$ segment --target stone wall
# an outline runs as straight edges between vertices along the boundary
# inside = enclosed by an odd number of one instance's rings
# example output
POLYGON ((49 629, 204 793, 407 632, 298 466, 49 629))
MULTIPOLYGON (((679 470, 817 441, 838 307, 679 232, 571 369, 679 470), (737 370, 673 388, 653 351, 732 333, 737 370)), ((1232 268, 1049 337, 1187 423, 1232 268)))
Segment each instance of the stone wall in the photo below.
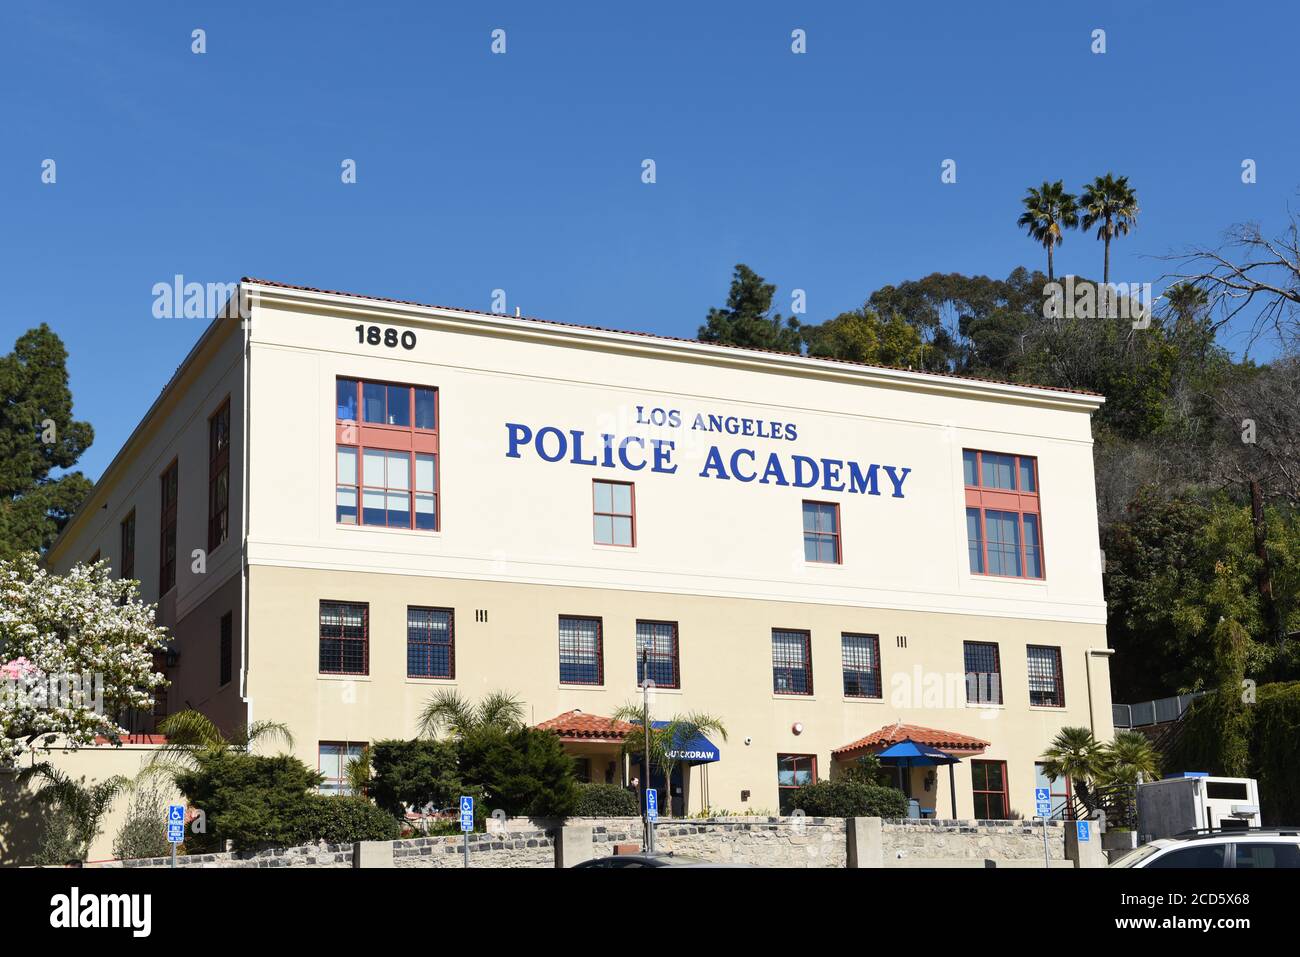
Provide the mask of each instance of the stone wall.
MULTIPOLYGON (((885 867, 905 861, 969 861, 1041 862, 1044 857, 1043 826, 1042 822, 926 820, 882 821, 882 838, 885 867)), ((1047 849, 1049 860, 1065 861, 1064 825, 1060 820, 1047 823, 1048 834, 1047 849)))

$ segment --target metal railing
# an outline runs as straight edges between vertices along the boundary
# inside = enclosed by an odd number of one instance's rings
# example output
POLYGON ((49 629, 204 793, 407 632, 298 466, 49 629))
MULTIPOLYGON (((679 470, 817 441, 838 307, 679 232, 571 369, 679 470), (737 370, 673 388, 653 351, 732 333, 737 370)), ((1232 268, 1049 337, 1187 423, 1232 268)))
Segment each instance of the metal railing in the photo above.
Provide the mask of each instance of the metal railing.
POLYGON ((1130 729, 1178 721, 1196 699, 1209 692, 1201 691, 1131 704, 1112 704, 1113 725, 1117 729, 1130 729))

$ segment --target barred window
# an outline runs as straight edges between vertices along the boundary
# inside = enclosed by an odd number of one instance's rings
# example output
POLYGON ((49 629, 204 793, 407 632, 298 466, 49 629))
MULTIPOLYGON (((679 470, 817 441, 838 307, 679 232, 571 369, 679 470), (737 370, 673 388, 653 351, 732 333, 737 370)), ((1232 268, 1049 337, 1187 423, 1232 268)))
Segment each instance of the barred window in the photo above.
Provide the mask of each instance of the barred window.
POLYGON ((845 697, 882 698, 882 693, 879 642, 878 635, 852 634, 842 634, 842 657, 844 692, 845 697))
POLYGON ((642 685, 647 668, 654 686, 662 688, 680 688, 678 644, 678 627, 676 622, 650 621, 638 620, 636 626, 636 655, 638 688, 642 685))
POLYGON ((319 671, 323 673, 368 675, 368 604, 329 602, 322 601, 320 605, 319 636, 319 671))
POLYGON ((409 677, 455 678, 453 610, 448 609, 408 607, 407 619, 407 660, 409 677))
POLYGON ((810 632, 774 629, 772 633, 773 674, 774 692, 780 694, 810 695, 814 692, 811 666, 811 645, 810 632))
POLYGON ((601 618, 561 617, 559 621, 559 648, 560 682, 566 684, 599 685, 603 683, 603 648, 601 618))
POLYGON ((967 703, 972 704, 1003 704, 1000 672, 1000 658, 997 644, 981 642, 964 642, 964 653, 967 690, 967 703))
POLYGON ((1065 707, 1064 695, 1061 652, 1059 647, 1037 646, 1027 646, 1027 660, 1030 704, 1051 707, 1065 707))

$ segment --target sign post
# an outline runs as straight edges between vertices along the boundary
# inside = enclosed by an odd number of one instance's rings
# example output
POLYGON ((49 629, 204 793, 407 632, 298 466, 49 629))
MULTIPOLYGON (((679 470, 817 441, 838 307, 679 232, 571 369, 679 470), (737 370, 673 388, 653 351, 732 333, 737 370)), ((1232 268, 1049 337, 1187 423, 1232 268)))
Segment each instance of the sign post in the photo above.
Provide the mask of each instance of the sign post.
POLYGON ((464 865, 467 869, 470 865, 469 834, 474 830, 474 798, 470 796, 460 796, 460 826, 463 833, 463 843, 464 865))
POLYGON ((171 867, 176 868, 177 852, 177 845, 184 841, 184 829, 185 809, 183 805, 169 805, 167 812, 167 835, 171 850, 171 867))
POLYGON ((1050 788, 1035 787, 1036 816, 1043 820, 1043 835, 1045 868, 1050 868, 1050 860, 1048 840, 1048 821, 1051 817, 1050 788))

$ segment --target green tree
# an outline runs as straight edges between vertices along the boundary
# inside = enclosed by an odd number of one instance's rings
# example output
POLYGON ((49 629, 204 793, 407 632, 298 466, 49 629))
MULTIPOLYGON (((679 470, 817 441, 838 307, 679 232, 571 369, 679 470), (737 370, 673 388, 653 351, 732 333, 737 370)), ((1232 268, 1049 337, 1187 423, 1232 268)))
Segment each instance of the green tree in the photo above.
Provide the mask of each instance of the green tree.
POLYGON ((573 775, 573 761, 565 752, 559 738, 551 732, 522 726, 509 730, 493 725, 482 725, 466 731, 457 742, 460 774, 464 783, 481 787, 486 810, 503 809, 507 814, 535 817, 564 817, 572 813, 578 794, 573 775))
POLYGON ((444 734, 457 741, 470 732, 486 726, 506 731, 522 726, 525 714, 524 705, 517 696, 505 691, 495 691, 488 694, 475 706, 452 689, 441 689, 432 696, 421 713, 418 723, 422 734, 432 738, 444 734))
POLYGON ((1043 755, 1043 773, 1049 779, 1067 779, 1072 781, 1074 792, 1089 813, 1097 807, 1092 788, 1105 767, 1106 757, 1103 747, 1096 739, 1090 729, 1082 727, 1064 727, 1057 734, 1043 755))
POLYGON ((461 791, 455 746, 450 741, 416 740, 388 740, 376 742, 370 750, 375 775, 371 785, 371 795, 379 807, 396 816, 402 816, 408 808, 422 809, 430 804, 437 809, 453 805, 461 791))
POLYGON ((1135 190, 1129 185, 1127 177, 1116 177, 1109 172, 1105 175, 1097 177, 1085 187, 1078 203, 1083 211, 1082 228, 1086 231, 1097 225, 1097 238, 1104 242, 1104 260, 1103 283, 1109 283, 1110 245, 1113 238, 1126 235, 1136 223, 1139 209, 1135 190))
POLYGON ((1160 756, 1155 750, 1149 738, 1140 732, 1123 731, 1116 733, 1114 740, 1104 747, 1102 763, 1098 776, 1099 783, 1103 786, 1136 786, 1140 775, 1143 781, 1159 780, 1160 774, 1160 756))
POLYGON ((81 472, 70 472, 51 478, 51 471, 70 469, 93 440, 93 429, 88 423, 74 420, 66 366, 67 354, 61 340, 45 323, 19 337, 12 352, 0 358, 0 469, 0 560, 14 558, 26 551, 44 551, 88 494, 92 484, 81 472))
POLYGON ((134 786, 126 816, 113 840, 113 854, 116 859, 124 860, 163 857, 170 853, 166 824, 166 810, 170 796, 157 780, 146 778, 134 786))
POLYGON ((64 771, 46 762, 38 762, 21 770, 17 777, 18 784, 25 785, 36 782, 34 800, 50 812, 47 824, 52 833, 45 836, 44 851, 36 863, 63 864, 69 861, 57 859, 58 855, 71 853, 76 861, 86 861, 94 841, 101 833, 103 820, 117 798, 129 785, 129 779, 119 775, 88 784, 75 780, 64 771))
POLYGON ((776 286, 768 283, 745 264, 738 264, 735 268, 726 307, 709 309, 705 324, 698 329, 699 341, 799 354, 802 347, 799 322, 793 317, 786 319, 771 310, 776 286))
POLYGON ((1054 183, 1044 181, 1041 187, 1028 189, 1022 203, 1025 208, 1018 220, 1018 225, 1025 228, 1032 239, 1047 248, 1048 280, 1054 281, 1053 249, 1063 242, 1063 230, 1076 227, 1079 221, 1076 197, 1064 190, 1063 181, 1059 180, 1054 183))
MULTIPOLYGON (((674 771, 681 762, 681 749, 696 738, 715 736, 727 741, 727 731, 720 718, 703 712, 694 712, 674 715, 657 728, 651 719, 648 746, 644 735, 645 708, 644 704, 628 703, 617 709, 611 719, 611 723, 632 723, 635 727, 625 735, 622 745, 623 755, 648 755, 651 773, 659 772, 665 782, 669 782, 674 771)), ((668 801, 665 806, 670 810, 672 805, 668 801)), ((644 787, 652 786, 647 782, 644 787)))
POLYGON ((146 766, 146 771, 161 771, 172 774, 196 768, 205 756, 232 752, 249 752, 260 743, 277 740, 289 748, 293 746, 293 738, 286 724, 270 721, 258 721, 237 727, 228 737, 208 716, 194 710, 185 710, 168 716, 159 723, 159 732, 167 737, 167 743, 154 752, 146 766))
POLYGON ((824 323, 806 325, 801 328, 810 356, 894 367, 924 367, 924 347, 918 332, 900 316, 894 315, 887 323, 867 307, 843 313, 824 323))

